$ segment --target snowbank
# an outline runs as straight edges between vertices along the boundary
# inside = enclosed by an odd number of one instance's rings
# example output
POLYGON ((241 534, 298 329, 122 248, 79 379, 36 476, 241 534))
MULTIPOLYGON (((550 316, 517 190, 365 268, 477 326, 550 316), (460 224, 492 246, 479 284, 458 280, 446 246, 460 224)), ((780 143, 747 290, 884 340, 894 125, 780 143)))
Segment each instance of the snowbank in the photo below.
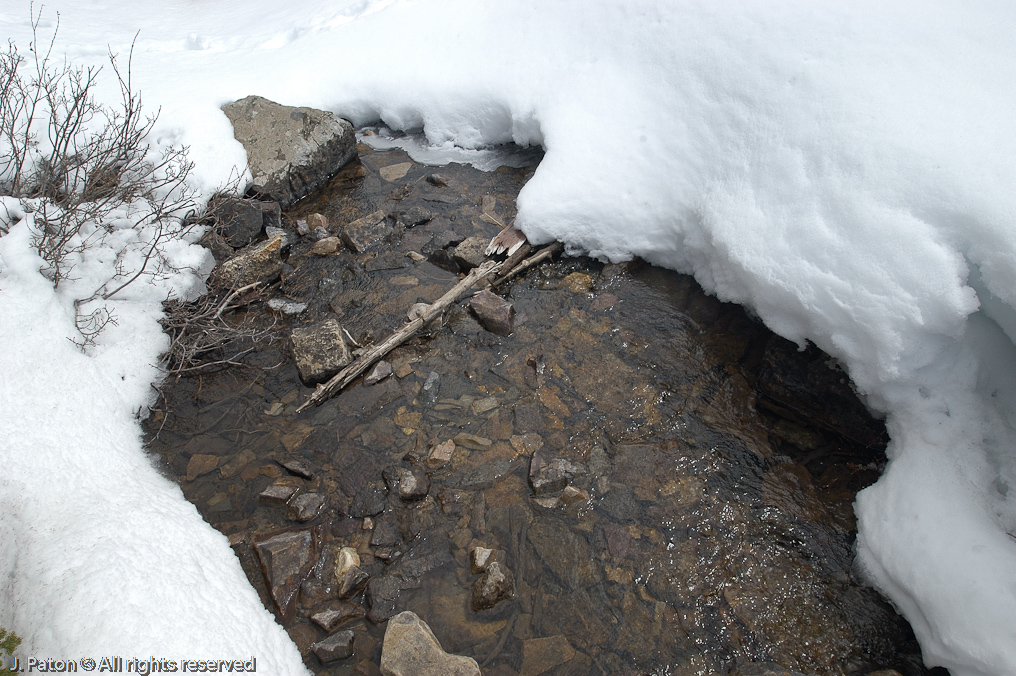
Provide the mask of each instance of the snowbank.
MULTIPOLYGON (((242 156, 217 105, 255 92, 285 104, 324 107, 361 123, 380 119, 392 129, 422 128, 431 144, 473 148, 506 141, 543 145, 547 156, 519 198, 519 221, 534 239, 562 238, 575 248, 617 260, 634 254, 694 275, 709 292, 753 308, 772 329, 795 341, 811 340, 844 363, 874 409, 885 413, 892 438, 887 474, 857 498, 859 565, 911 620, 929 663, 945 665, 956 675, 1016 673, 1016 466, 1016 348, 1016 115, 1016 8, 1011 3, 751 2, 538 2, 454 0, 279 4, 258 0, 237 11, 231 2, 167 2, 139 11, 123 0, 99 0, 87 6, 62 1, 62 47, 75 59, 100 59, 108 44, 122 52, 139 29, 134 76, 149 105, 162 105, 161 138, 189 143, 205 185, 217 185, 242 156)), ((7 13, 7 31, 23 43, 24 21, 7 13)), ((54 633, 72 629, 51 619, 54 633)))

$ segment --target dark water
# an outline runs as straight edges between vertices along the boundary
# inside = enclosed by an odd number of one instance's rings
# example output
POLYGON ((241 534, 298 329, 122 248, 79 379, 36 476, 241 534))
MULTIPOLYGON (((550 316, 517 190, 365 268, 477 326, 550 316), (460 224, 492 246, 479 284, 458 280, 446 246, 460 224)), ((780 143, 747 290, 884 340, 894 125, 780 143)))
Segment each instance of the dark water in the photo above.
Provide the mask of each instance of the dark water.
POLYGON ((398 223, 383 244, 365 254, 308 255, 310 240, 294 245, 283 280, 270 295, 308 303, 305 313, 287 317, 255 305, 255 322, 277 322, 278 339, 250 356, 247 366, 166 383, 162 408, 149 421, 149 446, 210 524, 226 534, 267 607, 275 611, 253 545, 278 532, 311 530, 315 560, 292 618, 283 621, 315 673, 377 674, 386 614, 412 609, 430 625, 446 650, 475 657, 487 674, 717 674, 765 662, 805 674, 854 674, 894 667, 905 674, 922 672, 908 625, 872 591, 852 578, 853 494, 876 478, 883 456, 877 423, 856 420, 858 404, 822 355, 789 347, 738 308, 707 297, 690 278, 642 264, 606 265, 586 259, 565 259, 536 268, 498 291, 516 306, 515 333, 504 338, 485 331, 462 306, 449 312, 446 323, 389 354, 396 375, 370 387, 358 381, 330 402, 297 416, 293 411, 313 391, 300 382, 287 345, 288 329, 334 316, 361 345, 380 340, 402 323, 412 303, 434 301, 457 280, 440 246, 449 235, 492 237, 500 229, 481 214, 508 222, 514 214, 514 198, 533 168, 483 173, 459 164, 435 169, 412 163, 405 175, 387 181, 381 169, 412 161, 401 151, 375 152, 361 145, 361 161, 343 170, 322 194, 296 205, 291 222, 318 211, 340 225, 381 208, 394 216, 418 206, 434 213, 430 223, 407 228, 398 223), (340 547, 353 547, 373 580, 400 580, 370 604, 362 592, 349 600, 359 609, 339 628, 356 632, 354 657, 323 666, 308 648, 327 634, 307 617, 335 600, 330 568, 340 547), (517 583, 515 596, 486 611, 472 611, 469 553, 476 546, 499 548, 517 583), (279 480, 326 497, 327 507, 309 523, 289 521, 285 507, 263 503, 258 494, 279 480), (528 479, 532 454, 577 468, 569 490, 535 495, 528 479), (432 484, 426 498, 407 502, 385 491, 384 471, 424 468, 432 484), (383 505, 370 530, 350 513, 374 489, 383 505), (562 636, 569 646, 549 661, 536 659, 536 639, 562 636), (188 481, 188 464, 194 455, 217 456, 218 468, 188 481), (439 467, 426 462, 432 447, 456 439, 451 462, 439 467), (313 471, 313 479, 292 476, 279 463, 302 458, 313 471))

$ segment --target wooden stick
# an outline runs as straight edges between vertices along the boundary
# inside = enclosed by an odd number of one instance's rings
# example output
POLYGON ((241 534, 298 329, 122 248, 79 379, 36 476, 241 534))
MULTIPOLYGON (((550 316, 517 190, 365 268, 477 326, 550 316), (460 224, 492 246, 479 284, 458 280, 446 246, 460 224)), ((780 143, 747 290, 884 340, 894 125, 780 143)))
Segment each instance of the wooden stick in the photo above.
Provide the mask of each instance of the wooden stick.
POLYGON ((546 247, 514 267, 508 267, 508 272, 491 283, 491 286, 497 286, 523 272, 531 267, 563 250, 563 244, 558 241, 553 244, 546 247))

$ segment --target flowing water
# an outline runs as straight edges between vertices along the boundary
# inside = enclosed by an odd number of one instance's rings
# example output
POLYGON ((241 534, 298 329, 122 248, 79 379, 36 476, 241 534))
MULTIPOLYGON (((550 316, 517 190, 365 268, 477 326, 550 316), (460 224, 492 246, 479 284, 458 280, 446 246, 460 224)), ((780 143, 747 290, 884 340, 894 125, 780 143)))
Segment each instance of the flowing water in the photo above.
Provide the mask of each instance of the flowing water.
POLYGON ((393 230, 382 244, 362 254, 309 255, 309 237, 293 245, 282 280, 269 295, 307 304, 305 312, 284 316, 259 303, 249 309, 255 322, 275 323, 278 339, 247 357, 247 366, 166 382, 160 407, 148 421, 149 447, 210 524, 228 536, 252 583, 288 630, 316 674, 377 674, 386 616, 412 609, 430 625, 446 650, 475 657, 487 674, 676 674, 755 673, 759 662, 809 674, 854 674, 892 667, 905 674, 923 673, 909 627, 879 596, 852 577, 853 495, 876 478, 884 457, 884 429, 865 415, 839 368, 816 350, 799 352, 736 307, 706 296, 691 278, 636 262, 616 266, 571 257, 537 267, 496 291, 515 305, 515 330, 505 338, 484 330, 461 304, 449 312, 444 323, 389 354, 394 374, 372 386, 359 380, 327 403, 297 416, 294 411, 312 391, 298 377, 287 338, 289 330, 334 316, 360 345, 378 341, 403 322, 413 303, 434 301, 458 280, 447 243, 473 236, 492 237, 514 214, 515 196, 535 168, 503 168, 488 174, 464 165, 422 167, 399 150, 380 152, 361 145, 361 158, 287 215, 290 224, 318 211, 340 225, 383 208, 393 230), (291 617, 279 613, 260 567, 255 545, 280 532, 310 532, 291 617), (514 596, 487 610, 472 610, 469 553, 476 546, 495 548, 516 582, 514 596), (309 649, 327 633, 307 618, 327 606, 349 615, 334 631, 354 631, 354 656, 324 666, 309 649), (309 522, 287 520, 287 508, 258 498, 270 484, 288 484, 326 499, 324 510, 309 522), (341 546, 355 548, 372 589, 339 604, 332 570, 341 546), (569 467, 569 488, 535 492, 529 476, 534 463, 569 467), (431 486, 423 499, 402 500, 393 477, 398 468, 426 470, 431 486), (428 458, 434 447, 452 439, 455 448, 446 464, 428 458), (302 459, 311 479, 285 470, 302 459), (407 228, 420 208, 433 218, 407 228), (203 469, 191 463, 194 456, 215 456, 203 469))

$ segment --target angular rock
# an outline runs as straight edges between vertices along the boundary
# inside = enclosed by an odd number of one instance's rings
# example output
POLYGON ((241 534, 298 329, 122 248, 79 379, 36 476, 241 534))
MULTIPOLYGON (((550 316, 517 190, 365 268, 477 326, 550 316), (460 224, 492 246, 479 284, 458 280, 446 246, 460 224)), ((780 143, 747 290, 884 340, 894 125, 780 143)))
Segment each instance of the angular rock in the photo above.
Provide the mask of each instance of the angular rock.
POLYGON ((487 566, 482 576, 474 582, 472 589, 471 606, 474 611, 478 611, 492 608, 501 601, 513 597, 515 592, 514 577, 510 570, 497 561, 492 561, 487 566))
MULTIPOLYGON (((276 201, 269 201, 259 200, 255 202, 262 213, 262 220, 266 234, 269 228, 276 229, 282 229, 281 213, 282 213, 281 207, 276 201)), ((284 241, 284 249, 289 245, 284 241)))
POLYGON ((592 279, 589 274, 582 272, 573 272, 566 276, 561 282, 562 287, 574 293, 589 293, 592 289, 592 279))
POLYGON ((201 476, 214 470, 218 467, 220 458, 218 456, 202 454, 195 454, 189 459, 186 470, 185 481, 192 481, 201 476))
POLYGON ((450 461, 454 452, 456 445, 454 441, 450 439, 435 446, 431 449, 426 462, 431 468, 438 468, 443 466, 450 461))
POLYGON ((314 473, 311 465, 305 458, 289 458, 279 461, 279 464, 290 473, 308 480, 313 479, 314 473))
POLYGON ((346 546, 341 548, 337 553, 334 570, 336 582, 340 585, 345 578, 346 573, 350 568, 359 567, 361 562, 357 552, 354 548, 346 546))
POLYGON ((402 539, 395 527, 388 520, 380 519, 376 524, 370 542, 371 546, 380 547, 389 546, 401 544, 402 539))
POLYGON ((257 201, 232 197, 219 197, 211 200, 206 214, 215 220, 216 227, 228 244, 235 249, 247 246, 259 236, 264 228, 264 215, 257 201))
POLYGON ((297 240, 296 234, 289 230, 284 229, 280 227, 266 226, 265 231, 266 235, 269 240, 279 237, 282 239, 281 246, 281 252, 286 253, 297 240))
POLYGON ((322 256, 334 254, 341 248, 341 242, 339 237, 329 236, 317 241, 311 248, 309 253, 312 255, 318 255, 322 256))
POLYGON ((286 514, 288 520, 299 522, 307 522, 317 517, 325 507, 325 497, 318 493, 305 493, 294 498, 289 502, 286 514))
POLYGON ((345 225, 342 231, 342 239, 354 253, 361 253, 379 242, 391 233, 392 229, 383 210, 379 210, 345 225))
POLYGON ((570 505, 576 502, 580 502, 587 501, 590 497, 588 492, 583 489, 578 488, 569 485, 565 487, 560 498, 562 503, 566 505, 570 505))
POLYGON ((581 463, 573 462, 563 457, 553 455, 548 451, 542 448, 533 454, 530 462, 529 481, 535 495, 541 495, 562 490, 572 478, 586 473, 586 469, 581 463))
POLYGON ((323 382, 335 375, 350 362, 352 358, 339 324, 335 319, 329 318, 318 324, 304 328, 294 328, 291 335, 293 354, 301 380, 306 384, 311 385, 323 382))
POLYGON ((472 574, 479 574, 484 572, 489 564, 498 559, 498 550, 484 547, 476 547, 471 551, 470 560, 470 566, 472 574))
POLYGON ((349 658, 353 655, 354 632, 350 630, 345 630, 336 633, 312 645, 311 649, 323 664, 349 658))
POLYGON ((357 566, 350 566, 344 573, 338 588, 338 597, 341 599, 346 599, 352 596, 366 584, 369 578, 368 574, 357 566))
POLYGON ((256 282, 267 283, 279 277, 283 268, 283 262, 281 258, 282 238, 276 237, 264 242, 252 245, 221 264, 212 274, 212 283, 219 288, 239 288, 256 282))
POLYGON ((313 613, 309 618, 315 623, 327 632, 330 632, 347 620, 362 617, 364 613, 362 607, 358 604, 345 601, 333 601, 324 608, 313 613))
POLYGON ((463 271, 467 271, 479 266, 486 260, 485 250, 487 246, 487 241, 481 237, 473 236, 466 239, 456 246, 453 252, 453 257, 463 271))
POLYGON ((254 544, 267 585, 273 600, 284 619, 291 619, 295 611, 297 596, 302 582, 313 560, 313 539, 309 530, 281 534, 254 544))
POLYGON ((383 512, 386 506, 387 491, 381 487, 370 485, 366 485, 355 496, 349 511, 350 516, 357 518, 361 518, 374 516, 383 512))
POLYGON ((255 461, 256 457, 254 453, 248 449, 244 449, 225 462, 219 467, 220 475, 223 479, 229 479, 240 473, 246 466, 255 461))
POLYGON ((393 373, 392 365, 388 362, 383 360, 378 362, 370 372, 364 379, 364 384, 369 386, 376 384, 393 373))
POLYGON ((425 471, 420 468, 410 469, 401 467, 388 470, 386 480, 390 481, 389 489, 396 492, 403 501, 412 501, 421 499, 428 494, 430 487, 430 481, 425 471))
POLYGON ((420 206, 415 206, 399 215, 397 222, 406 228, 411 228, 417 225, 429 222, 434 218, 434 213, 420 206))
POLYGON ((550 637, 530 639, 523 642, 523 656, 520 676, 538 676, 574 658, 576 652, 563 634, 550 637))
POLYGON ((554 519, 539 517, 531 523, 528 533, 529 539, 540 557, 560 581, 569 588, 575 590, 588 588, 602 578, 602 570, 595 564, 596 558, 591 547, 585 537, 572 531, 554 519))
POLYGON ((403 162, 383 167, 379 170, 379 174, 385 181, 392 182, 396 181, 404 177, 413 166, 413 162, 403 162))
POLYGON ((356 156, 356 141, 352 125, 328 112, 304 107, 297 108, 281 105, 258 96, 250 96, 222 107, 233 126, 234 136, 245 148, 254 182, 276 198, 284 209, 320 186, 356 156))
POLYGON ((308 214, 306 221, 307 225, 310 230, 315 230, 319 228, 328 230, 329 222, 327 218, 323 214, 317 213, 308 214))
POLYGON ((395 614, 397 601, 404 590, 420 588, 422 576, 451 560, 447 541, 425 540, 413 549, 407 552, 379 576, 372 578, 368 584, 366 596, 370 609, 367 614, 368 620, 375 623, 383 621, 395 614))
POLYGON ((294 481, 288 480, 281 480, 273 483, 266 487, 259 495, 259 500, 264 503, 278 505, 285 505, 300 491, 300 485, 294 481))
POLYGON ((489 331, 498 335, 507 336, 513 332, 515 311, 513 305, 490 291, 484 290, 476 294, 469 302, 469 306, 483 327, 489 331))
POLYGON ((452 655, 444 651, 429 626, 414 613, 405 611, 391 618, 386 629, 380 664, 381 673, 385 676, 482 676, 477 661, 469 657, 452 655))

